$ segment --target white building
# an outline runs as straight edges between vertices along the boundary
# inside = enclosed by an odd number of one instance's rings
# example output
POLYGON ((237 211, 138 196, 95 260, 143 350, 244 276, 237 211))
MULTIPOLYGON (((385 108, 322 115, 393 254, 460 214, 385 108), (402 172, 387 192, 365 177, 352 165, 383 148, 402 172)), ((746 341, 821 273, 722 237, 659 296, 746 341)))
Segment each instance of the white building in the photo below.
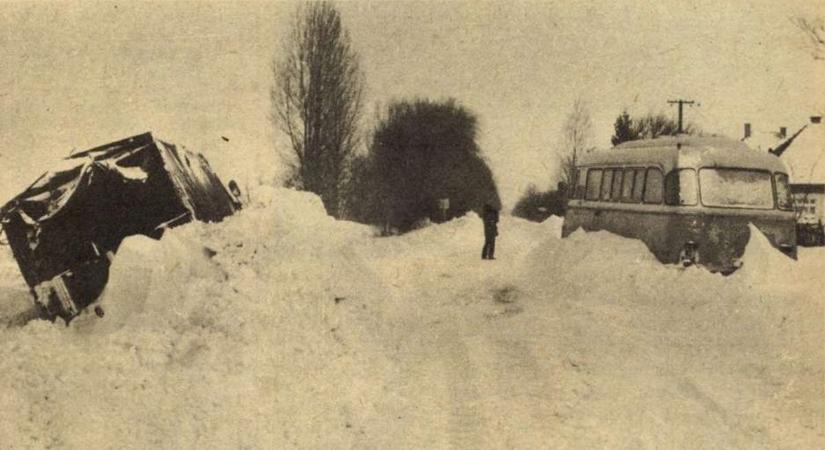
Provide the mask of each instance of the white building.
POLYGON ((751 123, 744 123, 744 136, 741 140, 753 149, 765 152, 769 152, 784 142, 788 140, 787 127, 783 126, 770 130, 764 130, 753 127, 751 123))

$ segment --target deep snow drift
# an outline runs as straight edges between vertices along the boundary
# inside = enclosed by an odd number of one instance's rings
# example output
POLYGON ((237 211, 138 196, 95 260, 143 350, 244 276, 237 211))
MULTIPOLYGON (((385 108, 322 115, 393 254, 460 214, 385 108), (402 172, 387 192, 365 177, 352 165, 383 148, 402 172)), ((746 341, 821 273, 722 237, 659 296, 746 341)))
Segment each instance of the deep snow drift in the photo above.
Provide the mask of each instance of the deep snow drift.
MULTIPOLYGON (((823 448, 825 416, 823 249, 803 249, 795 263, 772 249, 759 233, 748 247, 743 269, 729 277, 658 264, 642 244, 604 233, 581 233, 560 240, 560 219, 552 218, 541 225, 503 216, 496 261, 481 261, 482 223, 475 214, 393 238, 376 238, 371 228, 328 218, 316 196, 262 187, 251 193, 257 203, 217 225, 190 224, 172 231, 159 242, 140 237, 129 238, 118 252, 101 305, 107 314, 101 319, 87 312, 67 326, 40 321, 0 328, 0 448, 823 448)), ((24 284, 11 275, 7 259, 0 259, 0 323, 8 324, 26 301, 24 284)))

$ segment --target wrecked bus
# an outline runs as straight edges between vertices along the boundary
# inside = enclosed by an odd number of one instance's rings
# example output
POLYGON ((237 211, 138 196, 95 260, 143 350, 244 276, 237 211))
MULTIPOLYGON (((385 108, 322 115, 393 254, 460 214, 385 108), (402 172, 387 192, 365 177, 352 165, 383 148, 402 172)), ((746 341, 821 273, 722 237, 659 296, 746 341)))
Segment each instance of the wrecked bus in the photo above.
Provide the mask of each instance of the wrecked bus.
POLYGON ((698 263, 713 271, 730 273, 739 267, 746 245, 750 238, 749 222, 764 233, 773 246, 792 258, 796 258, 797 247, 794 216, 788 183, 787 169, 778 157, 753 151, 740 142, 718 137, 682 136, 627 142, 607 151, 586 153, 576 163, 576 180, 564 222, 563 236, 567 236, 580 227, 587 231, 606 230, 619 235, 642 240, 659 260, 665 263, 698 263))
POLYGON ((109 265, 121 242, 127 236, 138 234, 159 238, 165 229, 194 220, 213 222, 232 214, 239 206, 238 199, 231 194, 212 170, 204 157, 158 139, 149 132, 83 151, 74 153, 60 162, 58 167, 44 174, 25 190, 0 208, 0 225, 41 315, 50 318, 61 317, 68 322, 102 293, 108 279, 109 265))

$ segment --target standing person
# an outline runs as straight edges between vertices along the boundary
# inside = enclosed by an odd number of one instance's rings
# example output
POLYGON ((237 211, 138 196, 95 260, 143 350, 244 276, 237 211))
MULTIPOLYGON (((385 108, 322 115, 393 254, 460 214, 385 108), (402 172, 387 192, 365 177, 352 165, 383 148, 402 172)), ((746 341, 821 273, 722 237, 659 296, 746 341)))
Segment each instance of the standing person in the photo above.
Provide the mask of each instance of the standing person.
POLYGON ((494 260, 495 243, 495 239, 498 234, 497 229, 497 224, 499 216, 498 211, 489 204, 485 204, 482 213, 482 217, 484 224, 484 232, 485 240, 482 252, 482 259, 494 260))

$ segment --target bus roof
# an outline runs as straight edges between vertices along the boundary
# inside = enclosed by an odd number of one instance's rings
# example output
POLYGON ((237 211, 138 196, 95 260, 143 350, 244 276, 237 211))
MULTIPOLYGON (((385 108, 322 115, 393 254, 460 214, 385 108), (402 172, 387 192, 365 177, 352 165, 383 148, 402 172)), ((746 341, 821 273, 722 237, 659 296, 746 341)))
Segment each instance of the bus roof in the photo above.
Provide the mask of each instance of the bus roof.
POLYGON ((759 152, 752 150, 740 141, 722 137, 700 137, 685 135, 652 139, 626 142, 606 151, 591 151, 580 156, 577 165, 584 166, 610 165, 615 166, 635 166, 654 165, 661 166, 665 172, 675 168, 727 167, 766 170, 787 173, 787 169, 780 159, 766 152, 759 152))

